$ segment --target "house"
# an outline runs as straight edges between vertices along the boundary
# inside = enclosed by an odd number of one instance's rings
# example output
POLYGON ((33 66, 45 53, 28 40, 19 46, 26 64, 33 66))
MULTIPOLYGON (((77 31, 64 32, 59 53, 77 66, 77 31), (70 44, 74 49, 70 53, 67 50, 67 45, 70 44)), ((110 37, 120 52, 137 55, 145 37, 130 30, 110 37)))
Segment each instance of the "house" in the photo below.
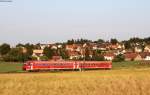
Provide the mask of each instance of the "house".
POLYGON ((71 45, 66 45, 66 50, 69 51, 76 51, 80 52, 82 48, 82 45, 80 44, 73 44, 71 45))
POLYGON ((150 60, 150 55, 147 55, 144 60, 150 60))
POLYGON ((40 44, 40 48, 44 50, 45 47, 50 47, 50 45, 48 44, 40 44))
POLYGON ((93 50, 97 50, 106 51, 107 49, 105 44, 100 44, 96 45, 94 48, 93 46, 93 50))
POLYGON ((134 48, 135 52, 139 53, 142 52, 142 48, 139 46, 137 46, 134 48))
POLYGON ((112 61, 114 59, 115 55, 114 53, 108 53, 104 54, 104 59, 107 60, 112 61))
POLYGON ((126 62, 127 61, 132 61, 133 60, 138 61, 143 60, 141 55, 137 53, 132 53, 134 52, 130 53, 126 53, 124 54, 126 62))
POLYGON ((116 43, 118 44, 110 44, 108 45, 109 49, 114 50, 120 49, 124 49, 124 47, 125 49, 124 44, 116 43))
POLYGON ((134 58, 134 61, 139 61, 143 60, 142 56, 140 54, 136 54, 138 55, 134 58))
POLYGON ((59 48, 60 48, 64 47, 60 44, 56 46, 59 48))
POLYGON ((72 45, 66 45, 66 50, 71 51, 75 50, 74 49, 74 46, 72 45))
POLYGON ((145 60, 150 60, 150 53, 148 52, 144 52, 140 53, 140 54, 144 61, 145 60))
POLYGON ((37 57, 38 61, 41 55, 42 57, 43 55, 43 50, 33 50, 33 54, 32 55, 33 57, 37 57))
POLYGON ((57 50, 58 49, 57 45, 53 44, 51 45, 51 49, 53 49, 57 50))
POLYGON ((145 45, 144 52, 150 52, 150 45, 147 45, 146 47, 145 45))
POLYGON ((68 51, 69 59, 77 59, 81 57, 81 54, 79 52, 73 51, 68 51))

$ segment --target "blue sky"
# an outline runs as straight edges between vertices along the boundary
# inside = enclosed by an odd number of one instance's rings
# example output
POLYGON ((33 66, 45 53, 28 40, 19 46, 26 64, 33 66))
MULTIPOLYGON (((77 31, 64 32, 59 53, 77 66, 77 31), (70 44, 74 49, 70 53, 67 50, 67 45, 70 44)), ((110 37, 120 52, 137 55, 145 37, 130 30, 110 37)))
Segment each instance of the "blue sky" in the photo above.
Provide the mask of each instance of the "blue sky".
POLYGON ((150 36, 150 0, 13 0, 13 2, 0 2, 0 43, 4 43, 4 42, 12 44, 21 43, 28 43, 26 42, 35 43, 39 43, 37 42, 43 43, 60 42, 65 41, 69 39, 85 38, 89 39, 94 40, 101 38, 107 40, 111 38, 116 38, 122 40, 128 39, 131 37, 146 37, 150 36))

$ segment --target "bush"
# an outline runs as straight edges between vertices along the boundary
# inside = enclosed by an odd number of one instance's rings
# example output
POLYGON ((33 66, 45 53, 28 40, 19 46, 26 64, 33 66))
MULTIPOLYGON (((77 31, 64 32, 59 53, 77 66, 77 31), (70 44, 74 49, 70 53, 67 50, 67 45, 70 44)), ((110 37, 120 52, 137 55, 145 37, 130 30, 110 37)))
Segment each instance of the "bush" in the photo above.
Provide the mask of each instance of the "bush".
POLYGON ((32 56, 31 59, 32 60, 37 60, 37 57, 32 56))
POLYGON ((46 56, 41 56, 40 59, 42 61, 47 61, 48 59, 48 57, 46 56))
POLYGON ((115 57, 113 60, 113 62, 120 62, 125 60, 125 59, 124 55, 120 54, 116 56, 115 57))
POLYGON ((105 61, 104 56, 93 56, 92 59, 92 61, 104 61, 104 59, 105 61))

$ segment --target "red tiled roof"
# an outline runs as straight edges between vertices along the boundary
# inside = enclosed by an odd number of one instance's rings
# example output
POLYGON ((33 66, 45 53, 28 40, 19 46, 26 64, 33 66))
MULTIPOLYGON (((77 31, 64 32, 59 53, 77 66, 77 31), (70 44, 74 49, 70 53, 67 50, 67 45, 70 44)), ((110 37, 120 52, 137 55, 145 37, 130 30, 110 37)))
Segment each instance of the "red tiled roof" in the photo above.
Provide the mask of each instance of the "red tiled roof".
POLYGON ((125 58, 132 59, 136 58, 138 54, 136 53, 126 53, 125 56, 125 58))
POLYGON ((141 54, 140 52, 140 56, 143 58, 146 58, 146 56, 150 56, 150 53, 148 52, 142 52, 141 54))
POLYGON ((112 57, 116 56, 112 53, 108 53, 104 54, 104 56, 112 57))
POLYGON ((79 53, 74 51, 68 51, 68 55, 71 56, 79 55, 79 53))

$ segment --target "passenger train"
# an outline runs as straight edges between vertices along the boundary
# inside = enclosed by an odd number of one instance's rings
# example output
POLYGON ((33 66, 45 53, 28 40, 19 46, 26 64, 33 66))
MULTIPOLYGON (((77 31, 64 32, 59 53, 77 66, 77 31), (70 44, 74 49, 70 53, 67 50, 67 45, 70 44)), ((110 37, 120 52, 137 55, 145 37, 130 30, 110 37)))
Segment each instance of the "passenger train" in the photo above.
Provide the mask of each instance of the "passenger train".
POLYGON ((112 62, 110 61, 28 61, 24 63, 23 66, 23 70, 29 71, 33 71, 48 70, 75 70, 90 69, 111 69, 112 67, 112 62))

